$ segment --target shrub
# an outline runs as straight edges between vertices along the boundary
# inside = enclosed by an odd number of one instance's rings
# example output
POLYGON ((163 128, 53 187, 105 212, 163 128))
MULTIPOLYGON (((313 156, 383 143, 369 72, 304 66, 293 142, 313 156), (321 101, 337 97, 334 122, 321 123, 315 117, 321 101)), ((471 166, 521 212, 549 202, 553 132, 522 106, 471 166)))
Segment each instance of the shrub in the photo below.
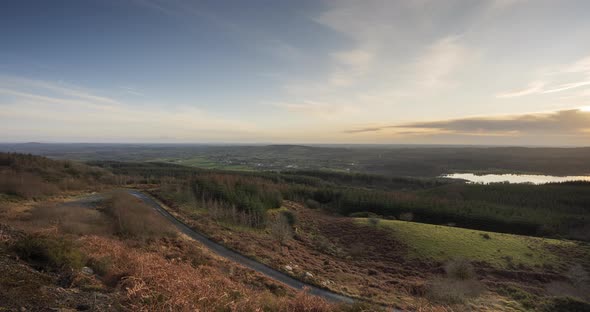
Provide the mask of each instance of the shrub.
POLYGON ((486 288, 478 281, 474 280, 456 280, 445 278, 442 279, 436 279, 432 281, 427 285, 426 296, 429 300, 446 304, 455 304, 464 303, 467 299, 479 296, 486 288))
POLYGON ((291 211, 287 210, 282 210, 281 213, 284 216, 288 223, 291 227, 296 225, 297 223, 297 218, 295 214, 291 211))
POLYGON ((362 211, 360 212, 356 212, 349 214, 350 217, 357 218, 367 218, 374 217, 378 217, 380 216, 376 214, 371 212, 366 211, 362 211))
POLYGON ((293 234, 292 228, 284 214, 277 214, 272 218, 271 223, 271 234, 278 242, 283 243, 292 238, 293 234))
POLYGON ((355 258, 359 258, 367 254, 367 245, 360 242, 356 242, 352 244, 351 244, 348 249, 348 253, 353 257, 355 258))
POLYGON ((356 312, 375 311, 382 311, 382 309, 380 309, 373 304, 365 302, 359 301, 355 301, 355 302, 349 305, 345 305, 338 307, 340 308, 336 311, 347 312, 356 312))
POLYGON ((123 242, 98 236, 87 236, 82 238, 83 243, 82 248, 93 258, 99 259, 109 256, 112 260, 112 265, 110 269, 112 276, 120 277, 116 284, 120 290, 120 302, 124 311, 245 311, 313 311, 317 312, 340 311, 340 309, 320 298, 300 292, 295 296, 284 296, 278 297, 266 291, 261 292, 235 278, 227 276, 219 267, 205 265, 196 267, 186 262, 177 262, 168 260, 159 253, 136 248, 131 248, 123 242))
MULTIPOLYGON (((328 254, 339 257, 345 256, 342 250, 332 243, 329 239, 322 235, 313 235, 312 238, 313 245, 315 249, 323 253, 328 254)), ((354 245, 350 247, 354 250, 352 250, 352 255, 358 250, 354 245)))
POLYGON ((319 209, 321 206, 322 205, 318 202, 312 199, 307 199, 305 200, 305 204, 308 208, 315 209, 319 209))
POLYGON ((88 262, 88 266, 92 268, 96 273, 98 275, 103 277, 108 275, 112 266, 113 261, 111 257, 107 256, 103 256, 105 257, 97 258, 91 258, 88 262))
POLYGON ((174 230, 171 224, 139 199, 125 192, 118 192, 113 194, 107 202, 104 208, 105 213, 113 218, 116 234, 122 237, 137 239, 145 239, 161 237, 173 235, 174 230))
POLYGON ((543 304, 541 311, 552 312, 590 312, 590 303, 584 301, 569 297, 553 297, 546 300, 543 304))
POLYGON ((55 226, 60 232, 72 234, 79 234, 83 235, 88 234, 112 234, 112 227, 109 223, 107 218, 97 210, 86 207, 73 206, 69 205, 55 205, 41 204, 31 209, 27 220, 33 225, 37 227, 50 227, 55 226))
POLYGON ((32 199, 55 194, 59 191, 56 186, 43 180, 39 176, 26 172, 19 172, 6 170, 4 171, 0 171, 0 193, 18 196, 27 199, 32 199))
POLYGON ((464 259, 456 259, 450 261, 446 263, 444 267, 447 277, 460 280, 464 280, 473 279, 475 275, 474 267, 472 265, 468 260, 464 259))
POLYGON ((412 221, 414 218, 414 216, 412 212, 407 212, 405 213, 401 213, 399 217, 400 220, 405 221, 412 221))
POLYGON ((559 281, 553 281, 545 286, 548 293, 554 296, 578 298, 582 300, 590 300, 590 288, 588 284, 574 284, 569 282, 559 281))
POLYGON ((535 308, 537 304, 539 298, 535 295, 528 292, 518 287, 512 285, 508 285, 498 289, 498 293, 509 297, 521 303, 524 308, 531 309, 535 308))
POLYGON ((369 217, 368 220, 369 225, 374 226, 372 227, 376 227, 379 224, 380 220, 379 218, 375 217, 369 217))
POLYGON ((61 239, 37 236, 28 236, 16 242, 13 248, 20 258, 40 268, 52 270, 79 269, 84 265, 84 256, 74 245, 71 241, 65 239, 61 239))
POLYGON ((12 153, 0 153, 0 193, 12 195, 27 199, 36 199, 57 194, 61 191, 78 190, 93 187, 100 186, 104 183, 109 183, 113 180, 113 175, 105 170, 91 167, 82 164, 65 161, 52 160, 45 157, 12 153))
POLYGON ((574 285, 578 287, 583 286, 589 282, 590 282, 590 278, 588 272, 584 269, 582 265, 578 263, 573 266, 567 271, 566 275, 568 278, 572 283, 574 285))
POLYGON ((258 211, 251 211, 241 210, 232 204, 231 206, 223 202, 215 200, 209 200, 202 203, 207 208, 209 216, 213 219, 220 222, 226 222, 235 225, 256 228, 261 228, 266 226, 266 213, 258 211))

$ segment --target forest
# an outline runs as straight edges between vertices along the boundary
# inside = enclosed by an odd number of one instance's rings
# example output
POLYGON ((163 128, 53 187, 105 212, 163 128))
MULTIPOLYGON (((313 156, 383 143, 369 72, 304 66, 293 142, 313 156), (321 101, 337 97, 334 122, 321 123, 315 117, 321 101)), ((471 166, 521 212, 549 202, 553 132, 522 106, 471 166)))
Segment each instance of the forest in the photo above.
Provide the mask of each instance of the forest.
POLYGON ((69 161, 54 161, 43 157, 18 154, 0 153, 0 191, 8 196, 35 198, 63 191, 81 189, 90 185, 95 186, 149 184, 158 186, 184 201, 191 201, 196 209, 203 206, 215 206, 222 210, 235 211, 245 215, 247 226, 260 226, 264 221, 267 209, 280 208, 283 199, 304 203, 311 208, 320 208, 332 213, 345 216, 373 215, 388 219, 399 219, 417 222, 446 225, 508 233, 590 240, 590 221, 588 217, 590 210, 590 182, 573 182, 538 185, 498 183, 489 185, 469 184, 457 180, 434 178, 390 177, 368 174, 312 170, 273 172, 236 172, 200 169, 165 163, 146 163, 102 161, 89 162, 89 166, 69 161))
POLYGON ((168 192, 185 201, 192 201, 195 208, 213 204, 260 216, 266 210, 280 207, 281 199, 302 202, 312 208, 321 208, 332 213, 347 216, 372 214, 387 219, 400 219, 418 222, 447 225, 517 234, 589 240, 590 221, 587 216, 590 211, 590 183, 584 182, 547 184, 543 185, 517 184, 468 184, 457 180, 433 178, 389 177, 367 174, 356 174, 316 171, 264 172, 234 172, 188 168, 176 165, 156 163, 93 162, 93 164, 128 177, 127 183, 153 183, 163 185, 168 192))

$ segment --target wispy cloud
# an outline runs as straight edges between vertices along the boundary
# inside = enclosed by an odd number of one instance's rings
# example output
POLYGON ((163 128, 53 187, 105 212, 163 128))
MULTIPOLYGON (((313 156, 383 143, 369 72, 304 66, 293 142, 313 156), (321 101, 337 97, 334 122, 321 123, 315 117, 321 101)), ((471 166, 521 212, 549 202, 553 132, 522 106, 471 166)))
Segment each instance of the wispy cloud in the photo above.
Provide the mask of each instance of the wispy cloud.
MULTIPOLYGON (((375 112, 385 108, 403 104, 400 99, 420 99, 446 90, 450 87, 459 87, 462 82, 458 76, 477 59, 478 52, 467 44, 462 37, 453 32, 449 34, 440 32, 433 23, 425 7, 433 10, 445 6, 436 1, 393 1, 371 0, 362 2, 354 1, 336 1, 327 3, 328 9, 315 18, 316 22, 337 33, 346 39, 347 44, 329 54, 326 73, 311 78, 293 79, 285 83, 284 88, 289 100, 278 100, 278 106, 294 113, 305 113, 310 116, 325 119, 325 114, 317 114, 318 110, 329 112, 333 111, 356 112, 367 115, 369 111, 375 112), (413 37, 408 37, 408 24, 417 25, 413 37), (309 105, 305 103, 325 103, 321 105, 309 105), (284 102, 304 104, 285 105, 284 102)), ((358 115, 343 113, 334 115, 331 119, 345 118, 354 120, 358 115)))
POLYGON ((335 69, 330 78, 330 84, 339 87, 343 87, 352 85, 365 74, 370 70, 370 67, 375 56, 372 50, 359 48, 357 49, 344 51, 333 53, 332 58, 335 63, 335 69))
POLYGON ((583 81, 571 83, 564 84, 557 86, 554 88, 547 90, 545 90, 541 93, 552 93, 564 91, 581 87, 585 86, 590 85, 590 80, 586 81, 583 81))
POLYGON ((34 89, 41 93, 58 94, 70 98, 81 100, 85 100, 104 105, 119 105, 120 103, 115 99, 99 95, 80 87, 61 82, 54 83, 40 80, 29 79, 20 77, 0 76, 0 83, 6 87, 12 87, 18 90, 25 90, 34 89))
POLYGON ((590 56, 587 56, 577 61, 570 65, 563 68, 563 72, 572 73, 585 73, 590 75, 590 56))
POLYGON ((542 75, 544 80, 540 80, 532 82, 525 88, 520 90, 504 92, 497 94, 497 98, 509 98, 518 97, 536 94, 547 94, 561 92, 576 89, 590 85, 590 56, 588 56, 569 64, 547 72, 542 75), (577 81, 571 82, 572 78, 577 78, 577 81), (569 80, 570 82, 564 82, 569 80))
POLYGON ((483 136, 525 136, 538 135, 561 136, 584 136, 586 131, 590 128, 590 112, 579 109, 572 109, 570 110, 563 110, 550 113, 538 113, 497 117, 492 118, 488 117, 455 119, 427 122, 419 122, 394 125, 368 127, 348 130, 344 132, 352 134, 369 133, 389 131, 393 134, 399 135, 401 133, 417 135, 427 132, 437 134, 453 134, 483 136))
POLYGON ((299 102, 279 103, 275 105, 291 112, 298 113, 319 118, 326 120, 332 120, 341 118, 343 116, 347 116, 349 117, 360 112, 359 108, 351 105, 338 105, 324 102, 306 101, 299 102))
MULTIPOLYGON (((257 131, 255 125, 247 122, 219 117, 199 108, 186 106, 174 108, 139 104, 127 104, 122 101, 106 96, 94 94, 87 90, 83 91, 50 82, 16 78, 11 81, 11 88, 0 88, 0 125, 0 133, 26 135, 32 138, 39 136, 70 137, 74 134, 87 140, 102 140, 106 138, 132 140, 136 139, 157 141, 163 134, 184 141, 211 139, 226 140, 236 136, 242 138, 257 131), (42 132, 35 129, 43 129, 42 132)), ((0 135, 0 139, 11 139, 0 135)), ((4 77, 5 82, 10 80, 4 77)))
POLYGON ((460 38, 456 36, 450 36, 438 40, 430 46, 426 51, 417 61, 415 71, 417 78, 417 83, 422 86, 431 88, 443 86, 452 83, 452 79, 450 76, 454 71, 466 64, 472 55, 469 49, 459 43, 460 38))
POLYGON ((137 96, 144 96, 146 95, 142 92, 141 92, 136 88, 125 86, 121 86, 120 89, 121 89, 126 93, 137 96))
POLYGON ((543 87, 545 86, 545 82, 539 81, 534 81, 536 82, 531 82, 527 87, 523 89, 510 91, 503 93, 498 94, 497 97, 500 98, 510 98, 523 96, 538 93, 542 91, 543 91, 543 87))

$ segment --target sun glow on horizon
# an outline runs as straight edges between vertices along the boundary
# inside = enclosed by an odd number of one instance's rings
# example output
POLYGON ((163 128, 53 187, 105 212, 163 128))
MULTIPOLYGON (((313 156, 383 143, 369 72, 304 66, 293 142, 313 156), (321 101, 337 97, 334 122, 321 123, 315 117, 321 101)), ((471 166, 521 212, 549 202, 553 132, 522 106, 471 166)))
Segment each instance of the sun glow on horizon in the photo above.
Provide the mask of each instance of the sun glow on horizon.
POLYGON ((583 112, 590 112, 590 106, 582 106, 584 107, 580 107, 579 110, 583 112))

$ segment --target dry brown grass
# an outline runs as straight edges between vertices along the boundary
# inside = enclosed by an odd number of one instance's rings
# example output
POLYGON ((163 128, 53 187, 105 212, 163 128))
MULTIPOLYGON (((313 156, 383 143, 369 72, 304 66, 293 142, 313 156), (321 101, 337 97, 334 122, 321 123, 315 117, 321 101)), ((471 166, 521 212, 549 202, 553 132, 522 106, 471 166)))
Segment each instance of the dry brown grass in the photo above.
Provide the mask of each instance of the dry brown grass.
POLYGON ((39 156, 10 153, 0 153, 0 196, 2 194, 20 199, 39 199, 65 192, 85 190, 91 189, 96 190, 101 189, 106 186, 114 184, 116 180, 113 174, 103 169, 69 161, 54 160, 39 156))
POLYGON ((450 261, 445 264, 444 269, 447 275, 447 277, 460 280, 467 280, 475 278, 475 271, 473 266, 468 260, 464 259, 455 259, 450 261))
POLYGON ((114 192, 104 205, 104 212, 113 219, 112 222, 115 229, 115 233, 124 238, 141 239, 145 239, 156 238, 166 236, 173 236, 176 232, 173 226, 166 220, 149 206, 139 199, 125 192, 114 192))
POLYGON ((61 233, 71 234, 86 235, 92 234, 99 235, 109 235, 113 233, 114 229, 105 215, 94 209, 86 207, 67 205, 52 203, 44 203, 33 207, 22 219, 38 229, 45 229, 52 228, 61 233))
POLYGON ((485 287, 481 282, 472 279, 468 280, 462 280, 446 278, 438 278, 429 282, 427 286, 426 296, 430 301, 443 304, 461 304, 466 302, 467 300, 475 298, 479 296, 485 291, 485 287))
POLYGON ((27 172, 19 172, 12 170, 4 170, 0 172, 0 193, 18 196, 27 199, 37 198, 55 194, 60 190, 57 186, 46 182, 38 176, 27 172))
POLYGON ((256 292, 242 284, 229 278, 216 268, 208 266, 201 266, 195 267, 185 263, 166 260, 163 256, 157 253, 147 252, 132 248, 119 241, 102 237, 90 236, 82 239, 83 248, 90 257, 98 259, 110 257, 111 261, 109 276, 120 277, 119 285, 124 294, 124 304, 130 311, 295 311, 333 311, 336 307, 319 298, 300 293, 293 297, 277 297, 268 292, 256 292))

